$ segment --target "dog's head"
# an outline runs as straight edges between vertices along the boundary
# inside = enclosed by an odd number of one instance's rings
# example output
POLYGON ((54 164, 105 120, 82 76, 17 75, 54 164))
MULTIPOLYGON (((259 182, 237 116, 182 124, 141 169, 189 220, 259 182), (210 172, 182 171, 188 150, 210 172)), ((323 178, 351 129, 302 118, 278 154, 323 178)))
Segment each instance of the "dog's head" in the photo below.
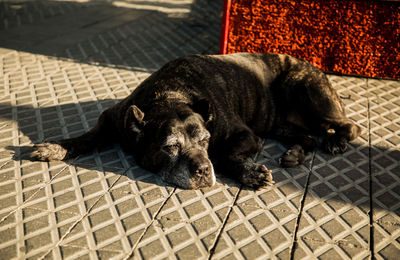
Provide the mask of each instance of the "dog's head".
POLYGON ((204 113, 196 112, 194 107, 179 103, 171 104, 165 103, 156 106, 145 114, 136 106, 132 105, 126 113, 125 120, 125 124, 135 137, 135 142, 136 158, 141 166, 159 174, 165 181, 187 189, 195 189, 214 185, 216 180, 213 166, 208 156, 208 147, 210 138, 210 134, 205 125, 205 118, 209 117, 208 112, 208 104, 201 104, 197 106, 204 113))

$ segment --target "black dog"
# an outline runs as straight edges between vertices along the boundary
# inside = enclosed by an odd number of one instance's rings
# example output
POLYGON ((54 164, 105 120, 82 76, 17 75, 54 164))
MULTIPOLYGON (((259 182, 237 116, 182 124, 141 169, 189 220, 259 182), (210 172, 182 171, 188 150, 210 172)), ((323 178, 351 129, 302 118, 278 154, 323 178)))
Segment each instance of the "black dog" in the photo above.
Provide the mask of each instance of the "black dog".
POLYGON ((42 160, 63 160, 74 157, 107 143, 118 142, 133 153, 138 163, 143 167, 157 173, 166 181, 184 188, 197 188, 211 186, 215 183, 215 173, 208 155, 209 147, 216 157, 222 173, 228 174, 248 186, 258 188, 273 183, 271 173, 265 166, 255 163, 252 159, 261 148, 261 137, 273 137, 290 145, 289 149, 280 159, 280 164, 284 167, 291 167, 302 163, 305 159, 305 154, 316 148, 315 136, 323 136, 326 150, 334 154, 345 152, 347 143, 360 135, 361 129, 346 117, 342 102, 330 84, 324 73, 307 63, 290 56, 278 54, 255 54, 241 53, 230 55, 194 55, 171 61, 144 81, 131 95, 102 113, 95 127, 85 134, 75 138, 36 145, 30 158, 42 160))

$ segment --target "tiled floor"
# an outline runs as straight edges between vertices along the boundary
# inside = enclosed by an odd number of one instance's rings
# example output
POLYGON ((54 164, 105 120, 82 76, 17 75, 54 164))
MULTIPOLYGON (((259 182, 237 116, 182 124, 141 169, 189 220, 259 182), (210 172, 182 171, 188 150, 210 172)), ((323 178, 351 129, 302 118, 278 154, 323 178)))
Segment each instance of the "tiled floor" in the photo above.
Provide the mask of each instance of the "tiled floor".
POLYGON ((363 128, 363 134, 344 155, 334 157, 318 151, 310 156, 305 165, 290 169, 279 169, 276 160, 284 150, 283 145, 267 139, 258 160, 271 168, 277 185, 258 191, 250 190, 221 175, 215 187, 199 190, 181 190, 168 185, 155 175, 137 167, 131 156, 116 146, 67 162, 32 162, 18 159, 20 147, 43 141, 79 135, 93 126, 102 111, 127 95, 152 72, 173 58, 193 53, 218 53, 222 1, 205 0, 113 1, 3 1, 0 6, 0 259, 128 259, 334 259, 400 259, 400 82, 329 75, 330 80, 345 102, 348 115, 363 128))

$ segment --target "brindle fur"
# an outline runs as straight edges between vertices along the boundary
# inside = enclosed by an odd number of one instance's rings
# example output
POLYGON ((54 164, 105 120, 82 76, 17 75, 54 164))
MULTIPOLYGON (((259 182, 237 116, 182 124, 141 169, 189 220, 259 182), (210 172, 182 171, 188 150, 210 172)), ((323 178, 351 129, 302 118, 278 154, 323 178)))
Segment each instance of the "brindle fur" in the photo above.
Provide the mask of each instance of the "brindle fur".
POLYGON ((244 184, 254 188, 259 188, 273 183, 271 173, 265 166, 255 163, 252 159, 262 147, 261 137, 274 137, 289 145, 289 149, 279 160, 282 167, 291 167, 303 163, 307 153, 315 149, 317 145, 315 135, 324 137, 324 146, 327 151, 334 154, 345 152, 348 142, 360 136, 360 128, 346 117, 342 103, 323 72, 305 62, 290 56, 278 54, 255 54, 242 53, 229 55, 194 55, 177 59, 168 63, 145 80, 130 96, 103 112, 94 128, 80 137, 36 145, 31 157, 40 160, 63 160, 78 156, 106 143, 118 142, 134 153, 136 159, 140 165, 161 175, 166 181, 185 188, 198 188, 214 185, 215 177, 213 166, 208 157, 208 150, 212 151, 217 159, 221 172, 230 175, 244 184))

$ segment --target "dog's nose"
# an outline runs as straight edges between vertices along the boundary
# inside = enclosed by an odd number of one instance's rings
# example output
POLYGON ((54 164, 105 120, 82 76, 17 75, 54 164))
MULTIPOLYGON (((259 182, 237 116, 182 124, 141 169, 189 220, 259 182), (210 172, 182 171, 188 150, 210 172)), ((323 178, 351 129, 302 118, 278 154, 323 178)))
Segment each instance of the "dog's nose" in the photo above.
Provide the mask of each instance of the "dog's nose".
POLYGON ((187 152, 187 159, 188 167, 190 178, 192 183, 195 188, 209 187, 215 184, 215 176, 212 164, 208 157, 206 152, 194 149, 187 152))
POLYGON ((191 168, 191 172, 194 174, 199 176, 208 175, 208 174, 210 170, 209 164, 205 162, 203 163, 197 162, 199 163, 193 163, 191 168))
POLYGON ((193 172, 192 170, 193 178, 192 180, 196 183, 196 188, 201 188, 210 187, 214 185, 216 180, 215 181, 215 176, 212 167, 209 163, 202 163, 204 164, 199 164, 193 172))
POLYGON ((195 174, 198 175, 207 175, 209 172, 209 165, 207 164, 201 164, 203 165, 199 165, 195 171, 195 174))

